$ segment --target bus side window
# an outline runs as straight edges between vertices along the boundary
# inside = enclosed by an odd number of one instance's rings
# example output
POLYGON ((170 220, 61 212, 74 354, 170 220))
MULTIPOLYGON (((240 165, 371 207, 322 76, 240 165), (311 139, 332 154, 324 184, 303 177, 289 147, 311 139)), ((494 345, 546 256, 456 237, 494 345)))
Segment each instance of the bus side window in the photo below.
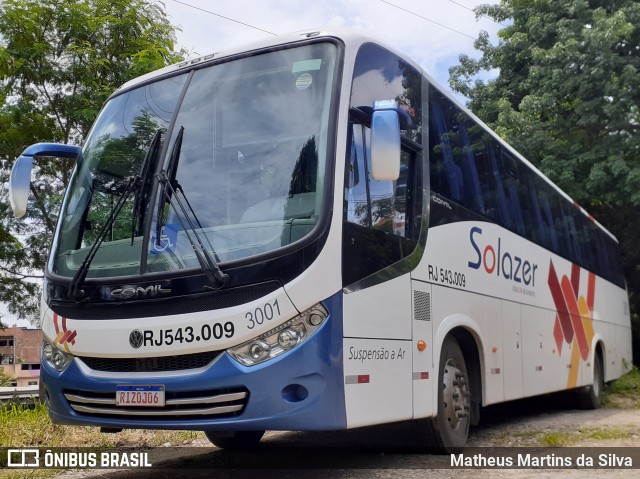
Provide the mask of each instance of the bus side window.
POLYGON ((547 223, 551 241, 552 250, 559 254, 560 252, 560 242, 558 238, 558 232, 559 230, 555 227, 553 219, 553 214, 550 203, 549 199, 550 195, 547 193, 550 188, 544 188, 540 190, 542 194, 541 199, 541 205, 543 209, 544 217, 547 223))
POLYGON ((568 222, 568 210, 569 206, 564 198, 558 195, 553 195, 551 206, 555 223, 555 228, 558 233, 559 241, 560 255, 570 260, 574 257, 573 253, 568 222))
POLYGON ((551 248, 549 233, 547 230, 547 226, 543 218, 542 208, 539 201, 533 178, 534 173, 527 169, 527 177, 529 200, 529 211, 532 218, 532 231, 535 232, 534 239, 537 243, 547 248, 551 248))
POLYGON ((514 157, 505 150, 501 149, 500 175, 504 186, 504 191, 506 203, 506 207, 510 210, 511 229, 524 236, 525 229, 520 198, 520 189, 527 186, 519 183, 518 165, 514 157))
POLYGON ((431 107, 430 114, 430 133, 429 137, 430 157, 431 189, 436 193, 459 202, 462 200, 463 177, 461 169, 455 164, 450 140, 450 133, 447 124, 441 105, 439 104, 440 94, 436 92, 430 95, 430 103, 431 107))
POLYGON ((488 152, 491 168, 494 192, 497 206, 497 217, 498 223, 511 230, 512 226, 511 210, 507 202, 505 190, 498 163, 498 156, 500 152, 499 145, 490 144, 488 148, 488 152))
POLYGON ((370 172, 370 129, 366 126, 355 123, 351 125, 350 139, 352 143, 349 147, 345 176, 345 215, 343 249, 343 280, 345 286, 378 272, 410 255, 416 247, 422 219, 422 201, 421 164, 417 159, 420 155, 403 147, 401 151, 400 177, 394 181, 388 180, 378 181, 373 179, 370 172))
POLYGON ((430 159, 431 187, 433 191, 479 214, 495 218, 495 196, 492 190, 491 165, 487 149, 487 137, 482 128, 475 124, 469 116, 441 93, 432 88, 429 95, 430 111, 430 159))
POLYGON ((371 217, 367 192, 368 189, 367 170, 365 162, 363 125, 353 124, 350 129, 351 131, 351 142, 350 155, 347 174, 348 174, 347 182, 347 221, 365 226, 371 226, 371 217))
MULTIPOLYGON (((485 213, 485 208, 480 180, 475 162, 473 149, 474 147, 471 134, 465 125, 466 115, 461 112, 458 116, 459 121, 460 141, 457 158, 464 175, 465 205, 474 211, 483 214, 485 213)), ((472 126, 469 121, 469 126, 472 126)))
POLYGON ((412 192, 411 182, 414 175, 410 175, 411 154, 403 149, 401 153, 400 175, 398 179, 394 181, 389 180, 379 181, 374 180, 370 172, 370 141, 371 129, 355 123, 352 128, 352 156, 350 163, 349 184, 354 184, 348 190, 348 221, 377 229, 403 237, 409 237, 411 232, 413 221, 407 217, 409 203, 408 198, 412 192))
POLYGON ((479 143, 474 145, 474 158, 475 168, 477 172, 480 183, 483 209, 482 213, 486 216, 493 219, 496 215, 495 210, 495 197, 492 188, 491 172, 486 143, 485 144, 484 134, 479 143))

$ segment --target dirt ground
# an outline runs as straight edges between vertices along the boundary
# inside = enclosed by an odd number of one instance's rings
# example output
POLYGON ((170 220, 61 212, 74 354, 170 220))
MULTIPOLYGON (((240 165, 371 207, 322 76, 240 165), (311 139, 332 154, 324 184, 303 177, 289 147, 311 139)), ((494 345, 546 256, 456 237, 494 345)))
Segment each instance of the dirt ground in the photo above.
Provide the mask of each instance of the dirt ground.
MULTIPOLYGON (((201 437, 178 444, 166 444, 166 451, 154 449, 154 464, 164 461, 167 470, 93 471, 69 471, 55 477, 63 479, 101 478, 105 479, 178 478, 223 477, 228 478, 243 477, 289 477, 392 478, 434 478, 457 479, 464 477, 479 479, 514 478, 557 478, 640 479, 640 463, 633 469, 450 469, 441 468, 443 458, 424 454, 417 454, 414 447, 413 429, 404 424, 337 432, 317 433, 289 432, 268 432, 255 453, 243 455, 217 449, 201 437), (288 468, 289 461, 308 456, 312 467, 308 470, 297 467, 288 468), (272 464, 265 469, 261 468, 267 463, 272 464)), ((490 407, 482 411, 482 423, 471 430, 469 441, 471 447, 572 447, 599 452, 601 448, 620 447, 640 451, 640 409, 609 408, 590 411, 575 410, 561 398, 549 397, 532 399, 490 407)))

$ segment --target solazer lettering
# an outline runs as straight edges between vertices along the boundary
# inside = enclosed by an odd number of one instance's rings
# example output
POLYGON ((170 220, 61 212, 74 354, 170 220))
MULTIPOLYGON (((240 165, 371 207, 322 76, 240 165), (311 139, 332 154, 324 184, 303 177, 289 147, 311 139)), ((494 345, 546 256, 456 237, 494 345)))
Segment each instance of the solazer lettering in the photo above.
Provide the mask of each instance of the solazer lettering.
POLYGON ((478 227, 471 228, 469 236, 472 248, 477 256, 475 260, 468 262, 468 266, 473 269, 479 269, 483 267, 487 274, 494 274, 499 277, 529 286, 535 286, 535 275, 538 265, 520 257, 510 252, 503 247, 501 238, 498 237, 496 246, 488 244, 483 247, 478 244, 482 233, 482 229, 478 227))

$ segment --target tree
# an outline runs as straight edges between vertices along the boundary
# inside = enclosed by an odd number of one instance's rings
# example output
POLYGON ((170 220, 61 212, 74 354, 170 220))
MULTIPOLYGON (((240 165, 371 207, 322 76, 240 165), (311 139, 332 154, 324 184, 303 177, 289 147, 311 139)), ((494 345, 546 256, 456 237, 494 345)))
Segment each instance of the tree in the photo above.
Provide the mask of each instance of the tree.
MULTIPOLYGON (((508 26, 500 31, 498 45, 491 45, 487 33, 482 33, 474 45, 482 54, 478 60, 462 55, 458 66, 450 68, 450 85, 469 99, 469 107, 481 118, 612 231, 620 239, 626 278, 630 293, 636 336, 633 347, 640 348, 640 250, 640 227, 636 219, 640 216, 640 3, 634 0, 501 0, 500 5, 482 5, 475 10, 477 16, 485 15, 508 26), (488 81, 479 79, 479 74, 494 69, 499 71, 498 77, 488 81)), ((636 361, 640 359, 640 350, 635 350, 636 361)))
POLYGON ((14 380, 12 377, 5 373, 3 369, 0 366, 0 387, 8 387, 12 385, 14 380))
MULTIPOLYGON (((115 89, 128 80, 182 59, 183 52, 175 52, 175 30, 158 4, 145 0, 4 0, 0 5, 0 156, 3 166, 0 176, 3 186, 0 190, 0 204, 8 205, 6 185, 10 167, 23 149, 30 144, 41 141, 81 144, 104 102, 115 89)), ((33 281, 44 268, 62 196, 73 165, 69 161, 55 160, 38 160, 31 188, 34 200, 25 220, 15 220, 7 207, 0 210, 0 300, 7 303, 11 312, 23 317, 36 318, 39 302, 39 284, 33 281)))

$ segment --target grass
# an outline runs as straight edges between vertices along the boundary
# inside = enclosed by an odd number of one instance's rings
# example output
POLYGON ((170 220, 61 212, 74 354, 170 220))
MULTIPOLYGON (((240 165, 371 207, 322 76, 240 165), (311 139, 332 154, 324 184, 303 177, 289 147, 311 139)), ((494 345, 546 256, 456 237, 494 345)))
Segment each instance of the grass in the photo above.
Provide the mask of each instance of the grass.
POLYGON ((573 434, 561 432, 550 432, 552 433, 547 433, 541 436, 539 440, 540 445, 545 446, 554 447, 565 446, 575 441, 573 434))
MULTIPOLYGON (((196 439, 204 438, 204 433, 196 431, 176 431, 124 430, 120 433, 108 434, 101 434, 98 427, 62 426, 53 424, 44 405, 26 406, 14 404, 4 406, 0 405, 0 447, 95 447, 99 448, 134 447, 145 447, 158 446, 168 443, 175 445, 189 444, 196 439)), ((61 471, 53 469, 19 470, 0 470, 0 479, 19 479, 46 478, 54 476, 61 471)))
POLYGON ((542 434, 537 440, 540 446, 559 447, 568 446, 583 441, 591 439, 596 440, 603 440, 626 439, 632 437, 634 433, 628 430, 612 428, 587 428, 582 430, 570 432, 553 432, 542 434))
POLYGON ((0 470, 0 479, 45 479, 53 477, 62 472, 62 470, 54 469, 34 469, 32 470, 26 470, 22 471, 18 470, 0 470))
POLYGON ((632 408, 636 409, 640 408, 640 370, 637 366, 633 366, 630 372, 624 375, 606 386, 603 392, 602 404, 606 407, 615 407, 632 408))
POLYGON ((175 431, 125 430, 119 433, 111 434, 101 434, 98 427, 64 426, 52 424, 44 405, 38 404, 34 407, 27 407, 19 405, 12 405, 0 409, 0 447, 81 447, 85 446, 102 447, 146 447, 162 445, 166 443, 177 444, 187 444, 198 438, 204 438, 203 433, 195 431, 175 431))
POLYGON ((633 432, 616 429, 597 429, 595 430, 591 430, 586 432, 584 436, 587 439, 606 440, 621 439, 625 439, 633 436, 633 432))

